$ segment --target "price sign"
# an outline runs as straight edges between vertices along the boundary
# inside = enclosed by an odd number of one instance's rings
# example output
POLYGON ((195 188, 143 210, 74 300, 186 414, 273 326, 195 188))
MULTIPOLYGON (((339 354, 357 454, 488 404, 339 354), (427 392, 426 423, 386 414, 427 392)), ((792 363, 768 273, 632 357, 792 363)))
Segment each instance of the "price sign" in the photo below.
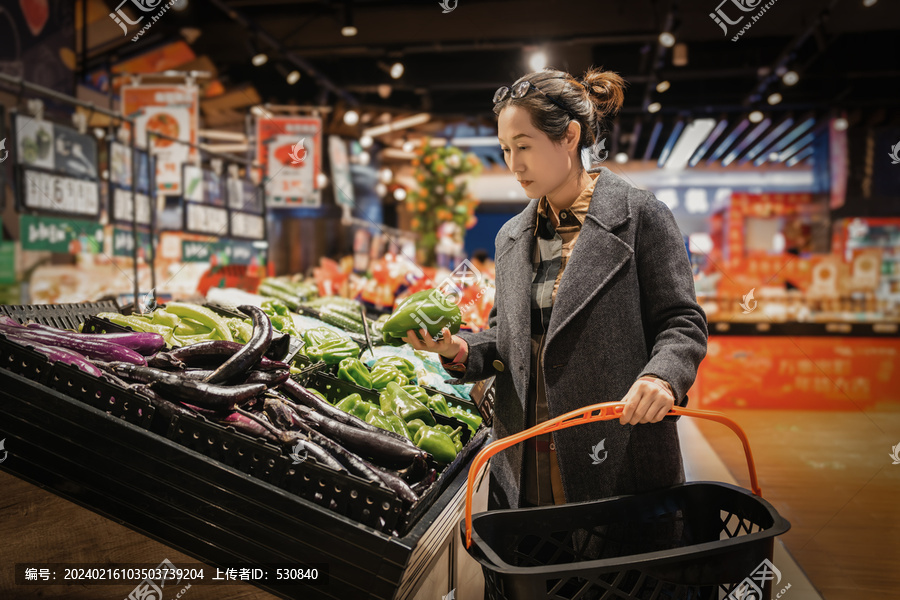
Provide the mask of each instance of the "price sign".
POLYGON ((99 217, 100 209, 99 189, 96 182, 42 172, 24 168, 22 172, 24 195, 24 208, 58 214, 99 217))
POLYGON ((233 212, 231 215, 231 222, 230 237, 255 240, 261 240, 265 239, 265 222, 262 216, 238 212, 233 212))
MULTIPOLYGON (((118 188, 113 188, 112 217, 112 221, 133 223, 133 215, 132 192, 118 188)), ((137 208, 137 223, 141 225, 150 225, 151 221, 151 205, 149 197, 145 194, 136 193, 134 197, 137 208)))
POLYGON ((228 209, 207 206, 198 204, 189 203, 185 203, 184 212, 185 225, 184 230, 191 233, 208 234, 217 236, 226 234, 228 226, 228 209))

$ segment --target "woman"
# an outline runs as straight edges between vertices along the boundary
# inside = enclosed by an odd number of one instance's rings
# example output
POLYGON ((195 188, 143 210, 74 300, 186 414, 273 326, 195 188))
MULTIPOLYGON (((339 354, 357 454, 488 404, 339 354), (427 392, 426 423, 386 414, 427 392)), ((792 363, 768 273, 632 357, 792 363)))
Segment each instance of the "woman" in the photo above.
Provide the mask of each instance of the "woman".
POLYGON ((511 88, 501 87, 494 96, 494 111, 498 116, 498 137, 508 166, 532 200, 523 211, 503 225, 496 238, 496 293, 487 331, 452 335, 446 327, 438 341, 410 330, 404 340, 417 349, 439 353, 448 372, 459 374, 451 383, 471 382, 495 376, 494 435, 497 440, 564 413, 599 402, 623 401, 627 404, 620 419, 576 426, 513 446, 492 458, 488 508, 511 508, 593 500, 621 494, 633 494, 685 481, 674 417, 664 417, 675 404, 683 407, 708 343, 706 317, 696 300, 691 269, 682 236, 669 209, 650 193, 631 186, 602 166, 584 171, 581 151, 601 148, 606 119, 622 106, 624 82, 617 74, 591 68, 580 82, 563 71, 548 69, 521 77, 511 88))

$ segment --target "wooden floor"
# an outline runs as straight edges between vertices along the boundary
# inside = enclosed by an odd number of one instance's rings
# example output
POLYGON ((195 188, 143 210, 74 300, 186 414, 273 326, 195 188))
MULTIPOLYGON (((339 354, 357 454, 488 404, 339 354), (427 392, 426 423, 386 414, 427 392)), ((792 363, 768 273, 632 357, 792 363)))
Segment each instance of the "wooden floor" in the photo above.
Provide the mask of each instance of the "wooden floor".
MULTIPOLYGON (((900 404, 886 403, 866 411, 771 410, 726 408, 719 409, 740 424, 748 436, 755 460, 763 495, 792 525, 791 531, 779 538, 825 600, 900 599, 900 466, 893 465, 890 455, 893 446, 900 444, 900 404)), ((723 425, 698 419, 692 419, 741 486, 749 489, 749 479, 743 451, 737 437, 723 425)))

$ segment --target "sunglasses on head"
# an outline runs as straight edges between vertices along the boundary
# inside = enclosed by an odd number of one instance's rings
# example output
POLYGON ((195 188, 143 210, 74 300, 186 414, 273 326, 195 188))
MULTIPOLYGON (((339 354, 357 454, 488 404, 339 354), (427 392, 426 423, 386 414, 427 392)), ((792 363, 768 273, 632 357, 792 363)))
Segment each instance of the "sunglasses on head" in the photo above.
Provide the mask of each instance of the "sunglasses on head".
MULTIPOLYGON (((515 99, 521 98, 528 94, 532 89, 537 91, 546 97, 553 104, 568 114, 574 119, 576 119, 575 115, 560 102, 544 92, 530 81, 527 80, 513 86, 512 90, 507 86, 503 86, 496 90, 493 99, 493 103, 495 104, 504 100, 508 97, 515 99)), ((549 77, 541 81, 548 79, 566 79, 566 77, 549 77)))

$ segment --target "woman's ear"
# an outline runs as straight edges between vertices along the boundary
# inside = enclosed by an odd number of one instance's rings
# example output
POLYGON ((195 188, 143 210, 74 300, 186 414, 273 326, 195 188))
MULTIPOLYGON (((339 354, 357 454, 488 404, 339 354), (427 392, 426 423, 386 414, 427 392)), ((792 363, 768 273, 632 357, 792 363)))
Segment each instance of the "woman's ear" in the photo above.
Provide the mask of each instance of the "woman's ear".
POLYGON ((581 123, 573 119, 568 125, 565 139, 566 143, 566 148, 570 151, 577 151, 578 146, 581 136, 581 123))

